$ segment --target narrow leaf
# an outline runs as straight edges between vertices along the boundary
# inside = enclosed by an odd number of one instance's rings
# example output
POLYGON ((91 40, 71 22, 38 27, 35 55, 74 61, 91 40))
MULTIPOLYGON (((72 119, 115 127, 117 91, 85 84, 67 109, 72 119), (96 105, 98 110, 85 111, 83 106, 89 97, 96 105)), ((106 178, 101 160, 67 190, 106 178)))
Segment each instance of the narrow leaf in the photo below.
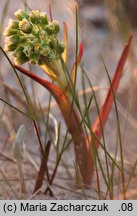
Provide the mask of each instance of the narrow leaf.
POLYGON ((73 84, 75 81, 76 71, 79 64, 83 55, 83 45, 84 44, 80 43, 79 50, 79 52, 76 60, 72 68, 71 73, 71 77, 73 84))

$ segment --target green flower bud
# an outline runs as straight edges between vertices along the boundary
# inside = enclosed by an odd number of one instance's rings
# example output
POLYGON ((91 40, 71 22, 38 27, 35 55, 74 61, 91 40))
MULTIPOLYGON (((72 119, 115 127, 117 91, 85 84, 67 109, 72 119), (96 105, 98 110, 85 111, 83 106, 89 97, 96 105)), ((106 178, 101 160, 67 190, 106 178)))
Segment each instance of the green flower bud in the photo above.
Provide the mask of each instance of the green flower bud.
POLYGON ((20 20, 20 21, 24 19, 24 18, 29 19, 29 16, 27 12, 20 9, 19 10, 14 13, 14 14, 16 17, 16 18, 20 20))
POLYGON ((12 35, 7 38, 7 41, 9 41, 9 43, 13 43, 17 44, 18 47, 18 43, 19 44, 25 41, 26 39, 26 38, 23 34, 19 33, 19 34, 12 35))
POLYGON ((37 10, 33 11, 31 11, 30 14, 30 20, 33 24, 37 24, 38 22, 39 15, 39 11, 37 10))
POLYGON ((50 35, 55 33, 55 27, 53 23, 51 23, 46 26, 45 27, 45 31, 50 35))
POLYGON ((5 36, 10 36, 16 34, 20 33, 19 32, 18 30, 14 29, 7 29, 4 33, 5 36))
POLYGON ((17 29, 18 31, 19 27, 19 21, 14 20, 10 19, 8 23, 8 27, 6 28, 8 28, 11 29, 9 28, 13 29, 17 29))
POLYGON ((55 60, 56 59, 56 55, 54 51, 49 47, 45 47, 43 50, 42 52, 41 50, 41 54, 46 57, 47 57, 48 61, 51 62, 55 60))
POLYGON ((27 19, 23 19, 23 20, 19 22, 19 29, 23 32, 28 34, 31 33, 32 29, 32 25, 31 24, 27 19))
POLYGON ((29 59, 29 63, 34 64, 39 64, 39 61, 40 57, 38 52, 34 52, 30 55, 29 59))
POLYGON ((54 39, 50 41, 50 46, 55 49, 58 54, 61 54, 64 50, 64 43, 63 43, 56 39, 54 39))
POLYGON ((59 33, 60 29, 60 27, 58 21, 54 20, 56 21, 53 21, 54 29, 56 34, 59 33))
POLYGON ((31 11, 30 14, 30 21, 35 24, 46 25, 48 24, 48 21, 46 13, 43 13, 38 10, 34 10, 36 11, 31 11))
POLYGON ((49 62, 53 62, 54 61, 56 57, 54 51, 51 50, 50 54, 48 56, 49 62))
POLYGON ((47 25, 48 23, 48 21, 46 13, 42 13, 42 11, 39 16, 39 24, 43 25, 47 25))
POLYGON ((51 51, 50 47, 46 45, 41 45, 43 46, 40 46, 39 50, 42 55, 45 56, 49 56, 51 51))
POLYGON ((7 27, 5 30, 4 35, 6 36, 10 36, 14 34, 18 33, 19 26, 19 22, 14 20, 10 19, 7 27))
POLYGON ((4 49, 6 52, 10 52, 15 50, 17 47, 17 45, 13 43, 6 43, 4 47, 4 49))
POLYGON ((20 39, 19 35, 13 35, 8 37, 9 42, 18 44, 18 42, 19 44, 21 40, 20 39))
POLYGON ((46 30, 49 35, 54 34, 58 34, 60 30, 60 29, 58 21, 52 21, 54 22, 50 23, 46 26, 45 27, 45 32, 46 30))
POLYGON ((25 46, 23 51, 26 56, 29 57, 30 57, 30 56, 34 51, 34 47, 32 43, 29 43, 29 44, 25 46))
POLYGON ((20 65, 28 61, 29 60, 26 56, 23 51, 24 51, 24 47, 23 46, 19 46, 19 48, 18 46, 14 52, 14 58, 15 64, 20 65))
POLYGON ((57 46, 57 50, 56 51, 60 54, 62 54, 64 51, 65 46, 63 42, 58 41, 57 46))
POLYGON ((17 47, 20 42, 20 39, 18 35, 14 35, 7 37, 5 40, 5 45, 4 50, 7 51, 14 51, 17 47))

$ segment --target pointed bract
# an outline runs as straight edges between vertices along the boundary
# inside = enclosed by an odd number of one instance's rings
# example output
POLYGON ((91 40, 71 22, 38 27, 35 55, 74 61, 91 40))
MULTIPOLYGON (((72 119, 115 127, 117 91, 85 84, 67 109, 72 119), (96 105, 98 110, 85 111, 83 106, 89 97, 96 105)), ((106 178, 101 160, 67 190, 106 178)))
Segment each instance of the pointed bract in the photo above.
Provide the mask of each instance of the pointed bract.
POLYGON ((67 55, 68 43, 68 31, 67 26, 65 22, 63 22, 64 32, 64 43, 65 47, 64 51, 62 55, 62 57, 65 63, 66 63, 67 59, 67 55))
MULTIPOLYGON (((129 39, 127 44, 125 46, 120 58, 115 72, 114 75, 112 82, 112 86, 110 86, 107 96, 103 105, 100 112, 100 116, 101 117, 97 116, 92 127, 93 132, 94 132, 99 139, 102 137, 101 126, 102 123, 103 130, 108 118, 108 116, 112 107, 113 101, 114 101, 113 94, 114 92, 114 96, 117 92, 120 80, 122 76, 125 64, 126 63, 130 48, 133 36, 131 35, 129 39), (100 120, 101 120, 101 124, 100 125, 100 120)), ((97 140, 96 145, 96 147, 99 147, 99 143, 97 140)), ((88 138, 91 140, 91 137, 90 134, 88 138)))
POLYGON ((77 58, 77 59, 74 64, 71 71, 71 77, 73 84, 75 81, 76 71, 78 66, 81 61, 81 59, 83 55, 84 47, 83 49, 83 44, 81 41, 79 48, 79 52, 77 58))

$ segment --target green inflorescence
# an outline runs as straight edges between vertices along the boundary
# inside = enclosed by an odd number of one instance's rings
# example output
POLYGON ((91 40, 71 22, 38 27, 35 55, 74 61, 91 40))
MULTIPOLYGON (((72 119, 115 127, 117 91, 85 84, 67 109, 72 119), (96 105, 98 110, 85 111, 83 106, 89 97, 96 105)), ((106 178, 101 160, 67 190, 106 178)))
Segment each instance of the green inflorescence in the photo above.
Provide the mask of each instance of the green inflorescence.
POLYGON ((36 64, 42 64, 42 61, 43 57, 47 61, 51 63, 53 61, 59 58, 60 54, 62 54, 64 50, 64 43, 60 41, 57 37, 58 34, 60 30, 60 27, 58 21, 49 22, 46 13, 41 12, 38 10, 36 10, 28 12, 22 10, 18 10, 15 14, 17 20, 10 20, 7 28, 5 32, 6 37, 5 42, 5 48, 4 46, 5 51, 13 52, 14 58, 16 64, 20 65, 28 61, 29 63, 36 64))

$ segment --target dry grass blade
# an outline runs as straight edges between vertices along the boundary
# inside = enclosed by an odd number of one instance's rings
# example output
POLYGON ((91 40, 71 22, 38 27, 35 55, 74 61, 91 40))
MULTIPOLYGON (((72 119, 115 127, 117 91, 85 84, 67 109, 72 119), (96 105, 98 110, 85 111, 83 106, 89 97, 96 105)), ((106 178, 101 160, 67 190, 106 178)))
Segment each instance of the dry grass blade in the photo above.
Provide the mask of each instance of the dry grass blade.
POLYGON ((10 182, 5 175, 1 169, 0 168, 0 173, 2 176, 4 180, 7 184, 11 190, 14 195, 15 195, 16 199, 20 199, 19 198, 13 187, 10 182))
POLYGON ((8 93, 10 93, 18 102, 24 106, 25 104, 25 100, 22 98, 21 98, 19 93, 17 93, 17 89, 13 89, 8 85, 2 81, 0 79, 0 86, 3 86, 7 92, 8 93))

